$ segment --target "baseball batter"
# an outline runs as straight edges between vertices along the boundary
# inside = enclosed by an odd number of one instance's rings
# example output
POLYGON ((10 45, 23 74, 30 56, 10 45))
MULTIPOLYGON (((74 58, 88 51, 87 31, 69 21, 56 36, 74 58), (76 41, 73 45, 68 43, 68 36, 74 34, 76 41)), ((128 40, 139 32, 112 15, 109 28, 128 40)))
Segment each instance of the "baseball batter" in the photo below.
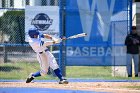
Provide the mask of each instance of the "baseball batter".
POLYGON ((29 29, 28 33, 30 37, 29 42, 29 43, 32 48, 37 54, 37 60, 39 61, 41 70, 37 71, 38 72, 32 73, 30 74, 26 81, 26 83, 30 83, 35 77, 43 76, 47 75, 48 69, 49 67, 52 68, 57 77, 60 79, 59 84, 68 84, 68 81, 62 77, 62 75, 58 65, 54 57, 51 52, 50 52, 46 46, 49 46, 54 44, 59 43, 62 41, 58 39, 56 39, 47 34, 43 34, 39 33, 39 31, 37 29, 33 28, 31 29, 29 29), (53 40, 50 42, 45 42, 41 40, 41 38, 45 38, 53 40))

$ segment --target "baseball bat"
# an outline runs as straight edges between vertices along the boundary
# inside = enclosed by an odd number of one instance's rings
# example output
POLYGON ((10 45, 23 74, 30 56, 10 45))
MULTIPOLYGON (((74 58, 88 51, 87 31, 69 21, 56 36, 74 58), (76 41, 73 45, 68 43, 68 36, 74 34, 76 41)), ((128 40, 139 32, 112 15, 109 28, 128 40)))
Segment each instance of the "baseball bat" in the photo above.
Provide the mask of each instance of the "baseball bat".
MULTIPOLYGON (((56 45, 57 42, 58 43, 62 42, 63 40, 67 40, 77 38, 83 37, 87 35, 86 33, 82 33, 74 35, 73 35, 66 38, 62 37, 64 38, 56 38, 58 39, 54 40, 56 45)), ((54 39, 55 39, 55 38, 54 37, 54 39)))
POLYGON ((63 39, 62 40, 74 39, 75 38, 84 37, 88 34, 84 33, 80 33, 80 34, 73 35, 63 39))

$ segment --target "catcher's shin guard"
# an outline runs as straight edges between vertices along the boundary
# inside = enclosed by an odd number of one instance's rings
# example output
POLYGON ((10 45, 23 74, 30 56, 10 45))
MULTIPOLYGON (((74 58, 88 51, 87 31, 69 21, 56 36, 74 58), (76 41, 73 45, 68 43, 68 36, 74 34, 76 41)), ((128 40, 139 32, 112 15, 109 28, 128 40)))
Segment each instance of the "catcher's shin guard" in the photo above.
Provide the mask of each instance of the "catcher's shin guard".
POLYGON ((33 79, 34 81, 34 78, 31 73, 27 79, 26 78, 26 83, 30 83, 33 79))

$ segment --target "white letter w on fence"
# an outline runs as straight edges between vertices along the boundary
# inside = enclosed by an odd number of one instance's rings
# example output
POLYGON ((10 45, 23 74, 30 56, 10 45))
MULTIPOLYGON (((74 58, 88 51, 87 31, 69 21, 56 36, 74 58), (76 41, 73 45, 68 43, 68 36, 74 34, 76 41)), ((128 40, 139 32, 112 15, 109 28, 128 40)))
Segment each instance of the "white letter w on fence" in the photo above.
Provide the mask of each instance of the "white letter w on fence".
POLYGON ((115 0, 110 0, 111 4, 110 5, 110 10, 107 2, 107 0, 92 0, 92 3, 90 8, 89 0, 77 0, 77 2, 79 10, 81 22, 83 30, 83 32, 87 33, 87 37, 85 37, 85 41, 89 41, 92 29, 93 20, 95 12, 96 14, 97 14, 98 20, 96 19, 98 22, 97 21, 98 25, 98 30, 103 38, 103 41, 107 41, 108 40, 109 30, 110 30, 111 18, 112 15, 115 2, 115 0), (97 7, 98 12, 96 12, 95 11, 96 5, 97 7))

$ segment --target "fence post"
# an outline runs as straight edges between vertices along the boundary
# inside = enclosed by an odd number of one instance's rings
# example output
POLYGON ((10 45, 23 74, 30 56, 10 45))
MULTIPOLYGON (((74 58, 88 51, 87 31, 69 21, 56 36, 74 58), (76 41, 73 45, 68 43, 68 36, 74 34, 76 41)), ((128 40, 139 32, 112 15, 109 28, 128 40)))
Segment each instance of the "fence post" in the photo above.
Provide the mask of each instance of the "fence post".
POLYGON ((7 63, 7 52, 6 45, 4 45, 3 48, 4 56, 3 54, 4 59, 4 63, 7 63))
MULTIPOLYGON (((65 19, 64 21, 65 17, 64 14, 65 16, 65 0, 60 0, 59 4, 60 6, 59 5, 60 9, 59 11, 60 15, 60 37, 64 36, 65 30, 65 26, 64 28, 65 24, 65 19)), ((66 69, 65 58, 64 60, 65 56, 65 52, 64 47, 65 49, 64 45, 63 41, 62 43, 60 43, 59 49, 60 47, 59 59, 59 63, 60 69, 62 73, 63 76, 66 76, 66 69)))

